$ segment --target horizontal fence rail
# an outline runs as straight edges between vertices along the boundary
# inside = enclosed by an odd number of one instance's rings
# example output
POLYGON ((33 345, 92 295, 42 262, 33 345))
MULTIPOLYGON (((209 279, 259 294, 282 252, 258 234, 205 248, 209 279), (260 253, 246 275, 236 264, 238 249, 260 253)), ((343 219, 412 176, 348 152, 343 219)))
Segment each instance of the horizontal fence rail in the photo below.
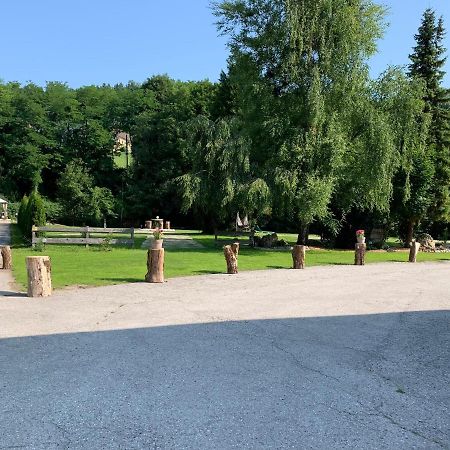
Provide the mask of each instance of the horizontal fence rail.
POLYGON ((34 247, 38 244, 57 244, 80 245, 84 245, 87 247, 92 244, 93 245, 112 244, 110 245, 127 245, 134 246, 134 240, 135 228, 112 228, 90 227, 56 227, 49 226, 37 227, 33 226, 32 231, 32 246, 34 247), (55 237, 39 236, 38 233, 69 233, 67 234, 79 233, 83 236, 80 237, 63 237, 55 237), (104 234, 109 235, 118 234, 129 234, 131 238, 111 238, 110 236, 100 237, 91 237, 90 234, 104 234))

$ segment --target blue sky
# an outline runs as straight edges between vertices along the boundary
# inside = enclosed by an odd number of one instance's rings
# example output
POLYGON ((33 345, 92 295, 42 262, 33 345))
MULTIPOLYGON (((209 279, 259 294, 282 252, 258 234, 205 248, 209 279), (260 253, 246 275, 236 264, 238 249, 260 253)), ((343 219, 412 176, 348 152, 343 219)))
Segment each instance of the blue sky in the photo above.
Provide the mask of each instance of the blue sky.
MULTIPOLYGON (((74 87, 90 84, 125 82, 129 80, 142 81, 154 74, 166 73, 175 78, 184 80, 217 79, 221 70, 226 67, 227 52, 225 38, 218 37, 208 0, 0 0, 2 23, 0 27, 0 41, 2 45, 2 56, 0 66, 0 80, 25 82, 30 80, 42 85, 47 81, 63 81, 74 87)), ((399 65, 408 63, 408 56, 414 43, 413 36, 419 25, 421 16, 425 8, 430 6, 444 16, 449 34, 446 39, 446 47, 450 49, 450 0, 383 0, 384 4, 391 9, 387 19, 391 23, 385 37, 379 44, 379 53, 370 62, 372 75, 376 76, 390 64, 399 65)), ((450 87, 450 74, 446 76, 445 84, 450 87)), ((450 72, 450 59, 446 69, 450 72)))

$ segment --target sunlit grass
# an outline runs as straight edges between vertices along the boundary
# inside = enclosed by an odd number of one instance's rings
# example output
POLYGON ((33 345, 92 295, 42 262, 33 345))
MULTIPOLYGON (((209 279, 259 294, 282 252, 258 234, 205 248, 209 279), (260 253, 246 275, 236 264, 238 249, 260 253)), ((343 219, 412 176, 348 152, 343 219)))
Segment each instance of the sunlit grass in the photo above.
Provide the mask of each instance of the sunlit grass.
MULTIPOLYGON (((19 284, 24 286, 26 282, 25 256, 43 254, 50 256, 52 263, 52 274, 54 287, 58 288, 74 285, 84 285, 95 286, 128 282, 143 281, 146 271, 146 249, 142 249, 141 244, 147 236, 137 235, 134 248, 112 247, 107 251, 97 246, 90 247, 78 246, 48 245, 37 252, 23 245, 21 236, 17 226, 13 225, 13 251, 14 265, 13 272, 19 284)), ((224 273, 226 267, 222 250, 222 245, 234 241, 232 237, 220 236, 217 243, 213 236, 193 232, 189 235, 205 247, 201 249, 165 249, 165 272, 166 278, 212 273, 224 273)), ((244 245, 248 242, 248 238, 241 238, 242 245, 239 257, 239 271, 282 268, 290 268, 292 261, 289 250, 252 249, 244 245)), ((307 266, 334 264, 353 264, 354 256, 353 251, 337 250, 309 250, 307 254, 307 266)), ((408 252, 383 252, 368 252, 366 258, 367 263, 386 262, 390 261, 407 262, 408 252)), ((418 261, 429 261, 450 260, 450 253, 419 253, 418 261)), ((281 234, 282 237, 290 242, 295 242, 296 235, 281 234)))

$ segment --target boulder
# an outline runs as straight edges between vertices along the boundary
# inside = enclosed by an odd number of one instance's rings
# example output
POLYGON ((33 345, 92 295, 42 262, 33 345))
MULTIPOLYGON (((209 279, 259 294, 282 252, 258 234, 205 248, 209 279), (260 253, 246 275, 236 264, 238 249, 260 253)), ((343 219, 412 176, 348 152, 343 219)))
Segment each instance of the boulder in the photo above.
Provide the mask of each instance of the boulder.
POLYGON ((431 235, 430 235, 426 233, 422 233, 417 237, 417 241, 421 244, 420 251, 425 252, 435 252, 436 250, 436 245, 434 240, 431 235))

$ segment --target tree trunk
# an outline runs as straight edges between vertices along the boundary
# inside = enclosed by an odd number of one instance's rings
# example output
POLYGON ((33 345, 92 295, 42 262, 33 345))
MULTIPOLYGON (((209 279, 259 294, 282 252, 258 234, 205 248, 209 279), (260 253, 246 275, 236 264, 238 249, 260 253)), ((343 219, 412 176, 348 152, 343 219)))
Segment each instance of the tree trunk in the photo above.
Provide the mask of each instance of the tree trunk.
POLYGON ((225 259, 226 259, 227 267, 227 273, 230 274, 237 274, 238 272, 238 268, 237 255, 233 250, 232 246, 228 245, 227 245, 223 247, 225 259))
POLYGON ((405 247, 409 247, 410 246, 413 239, 414 234, 415 222, 413 219, 409 219, 411 220, 408 220, 406 232, 406 238, 405 247))
POLYGON ((414 239, 413 239, 410 246, 409 261, 410 262, 416 262, 418 252, 421 244, 414 239))
POLYGON ((300 231, 298 235, 296 244, 299 245, 303 245, 307 246, 308 244, 309 228, 309 224, 307 225, 301 224, 300 229, 300 231))
POLYGON ((145 277, 145 282, 156 283, 164 283, 164 248, 158 249, 149 249, 147 255, 147 273, 145 277))
POLYGON ((49 297, 52 293, 51 266, 50 256, 30 256, 26 258, 26 263, 28 278, 28 297, 49 297))
POLYGON ((293 264, 293 269, 304 269, 305 265, 305 261, 306 247, 305 245, 294 245, 293 248, 292 252, 293 264))
POLYGON ((11 269, 12 267, 12 257, 11 248, 8 246, 2 246, 1 249, 2 265, 2 269, 11 269))
POLYGON ((358 243, 356 244, 355 245, 355 265, 365 265, 365 261, 366 245, 365 243, 358 243))

